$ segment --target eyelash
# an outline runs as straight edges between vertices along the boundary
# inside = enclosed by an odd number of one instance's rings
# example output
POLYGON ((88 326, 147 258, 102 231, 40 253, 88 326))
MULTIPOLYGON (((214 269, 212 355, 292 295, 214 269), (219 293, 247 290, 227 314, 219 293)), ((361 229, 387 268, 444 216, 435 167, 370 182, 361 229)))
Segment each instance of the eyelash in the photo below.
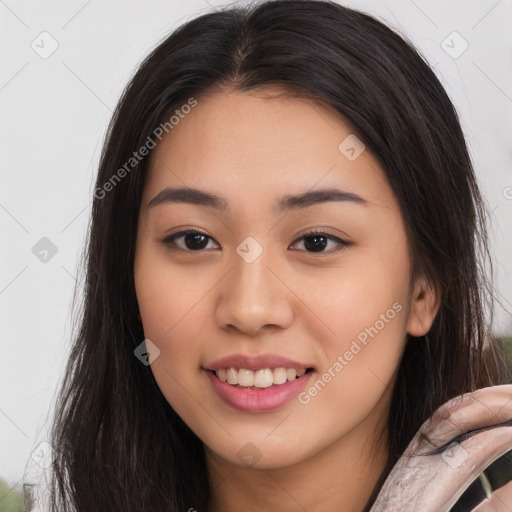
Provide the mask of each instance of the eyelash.
MULTIPOLYGON (((296 239, 292 244, 293 245, 300 240, 310 237, 317 236, 322 236, 338 243, 338 247, 334 250, 315 252, 303 250, 299 250, 299 251, 314 255, 328 255, 339 252, 351 245, 351 243, 329 233, 319 230, 313 230, 296 239)), ((159 241, 172 250, 180 252, 197 253, 205 252, 205 249, 193 250, 176 247, 175 240, 190 234, 197 234, 202 235, 212 240, 214 239, 207 234, 197 230, 184 230, 166 237, 159 241)))

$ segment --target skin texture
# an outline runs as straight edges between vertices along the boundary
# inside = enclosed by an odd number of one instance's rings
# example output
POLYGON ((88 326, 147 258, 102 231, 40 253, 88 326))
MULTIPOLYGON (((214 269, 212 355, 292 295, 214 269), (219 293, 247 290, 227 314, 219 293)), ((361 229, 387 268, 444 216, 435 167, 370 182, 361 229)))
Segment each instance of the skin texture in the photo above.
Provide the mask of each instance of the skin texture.
POLYGON ((439 305, 435 292, 423 278, 411 283, 411 264, 404 224, 398 204, 377 160, 366 150, 352 162, 337 147, 353 130, 339 115, 311 101, 267 96, 280 91, 268 89, 249 93, 226 91, 198 98, 198 105, 173 129, 152 154, 140 210, 135 261, 135 286, 145 335, 161 352, 150 367, 167 401, 205 444, 213 495, 209 511, 260 510, 361 511, 386 463, 385 426, 392 386, 408 333, 419 337, 429 330, 439 305), (396 303, 402 308, 307 405, 294 399, 273 412, 251 413, 235 410, 220 399, 202 368, 221 357, 237 354, 278 354, 316 367, 313 383, 345 353, 363 330, 374 325, 396 303), (280 215, 272 210, 279 197, 333 186, 362 196, 369 205, 330 201, 280 215), (166 203, 148 209, 148 202, 166 187, 195 187, 224 197, 231 207, 228 213, 201 205, 166 203), (302 237, 315 228, 352 243, 336 253, 337 242, 331 241, 323 254, 308 252, 302 237), (187 249, 183 237, 175 241, 182 252, 160 242, 164 237, 185 229, 194 229, 211 237, 202 251, 187 249), (249 264, 235 250, 248 235, 256 239, 264 252, 249 264), (247 446, 257 455, 255 464, 244 466, 237 452, 247 446))

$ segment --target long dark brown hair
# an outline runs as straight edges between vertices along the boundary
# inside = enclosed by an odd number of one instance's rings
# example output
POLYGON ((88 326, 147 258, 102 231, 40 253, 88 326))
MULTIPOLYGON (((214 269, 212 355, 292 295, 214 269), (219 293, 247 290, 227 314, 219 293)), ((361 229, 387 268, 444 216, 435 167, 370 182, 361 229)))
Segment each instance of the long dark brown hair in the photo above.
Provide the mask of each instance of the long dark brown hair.
POLYGON ((149 157, 126 166, 132 156, 176 110, 193 98, 200 102, 201 95, 224 85, 241 92, 277 85, 294 97, 310 98, 338 112, 379 161, 398 200, 406 227, 415 277, 424 274, 439 291, 442 303, 427 338, 409 338, 396 380, 388 422, 389 462, 369 501, 370 507, 384 480, 423 421, 442 403, 465 392, 510 381, 500 344, 489 334, 492 317, 492 276, 486 231, 486 207, 479 190, 455 108, 430 66, 406 39, 373 17, 329 1, 279 0, 211 11, 180 26, 145 59, 125 89, 112 118, 102 151, 84 260, 84 300, 64 380, 57 401, 50 442, 58 454, 52 468, 51 511, 134 512, 206 511, 210 492, 203 444, 167 403, 150 370, 134 356, 134 350, 144 339, 134 288, 134 252, 139 209, 149 157))

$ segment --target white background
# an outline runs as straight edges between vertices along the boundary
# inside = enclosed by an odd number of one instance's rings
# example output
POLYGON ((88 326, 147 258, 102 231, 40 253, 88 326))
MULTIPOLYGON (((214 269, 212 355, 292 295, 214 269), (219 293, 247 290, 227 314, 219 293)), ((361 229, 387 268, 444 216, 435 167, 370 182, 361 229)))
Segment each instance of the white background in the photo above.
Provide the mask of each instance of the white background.
MULTIPOLYGON (((0 84, 2 185, 0 191, 0 224, 3 241, 0 256, 1 358, 0 381, 0 476, 13 485, 21 482, 25 469, 30 474, 30 453, 45 438, 52 405, 70 345, 71 306, 79 255, 84 243, 99 153, 108 121, 120 93, 142 58, 177 25, 222 3, 202 0, 102 1, 37 1, 0 0, 0 37, 1 67, 0 84), (58 42, 58 49, 45 60, 30 47, 33 41, 41 46, 41 32, 46 31, 58 42), (31 251, 40 238, 48 237, 59 251, 44 264, 31 251)), ((376 15, 407 35, 432 63, 458 109, 491 215, 493 255, 496 263, 498 292, 509 312, 512 295, 512 188, 512 111, 512 0, 389 0, 377 1, 363 0, 343 3, 376 15), (455 30, 470 44, 467 50, 455 60, 447 54, 441 44, 455 30)), ((498 308, 495 326, 496 334, 512 334, 511 314, 498 308)), ((461 40, 453 39, 452 46, 460 49, 461 40)))

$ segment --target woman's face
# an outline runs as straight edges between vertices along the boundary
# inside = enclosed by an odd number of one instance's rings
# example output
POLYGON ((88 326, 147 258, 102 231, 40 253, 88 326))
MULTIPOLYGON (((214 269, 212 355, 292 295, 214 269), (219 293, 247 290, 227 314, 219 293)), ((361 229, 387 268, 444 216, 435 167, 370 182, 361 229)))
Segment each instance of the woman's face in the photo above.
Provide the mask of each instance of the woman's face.
POLYGON ((271 468, 293 465, 340 443, 360 447, 376 437, 387 417, 391 389, 408 332, 418 337, 429 330, 434 312, 428 311, 429 290, 410 282, 411 265, 403 220, 393 193, 377 160, 363 147, 340 116, 317 104, 298 99, 264 98, 262 93, 227 92, 204 97, 177 123, 152 154, 140 210, 135 261, 135 285, 145 335, 160 351, 150 367, 167 401, 205 444, 209 453, 235 464, 271 468), (183 188, 200 190, 186 194, 171 191, 183 188), (198 194, 214 195, 216 199, 206 199, 198 194))

